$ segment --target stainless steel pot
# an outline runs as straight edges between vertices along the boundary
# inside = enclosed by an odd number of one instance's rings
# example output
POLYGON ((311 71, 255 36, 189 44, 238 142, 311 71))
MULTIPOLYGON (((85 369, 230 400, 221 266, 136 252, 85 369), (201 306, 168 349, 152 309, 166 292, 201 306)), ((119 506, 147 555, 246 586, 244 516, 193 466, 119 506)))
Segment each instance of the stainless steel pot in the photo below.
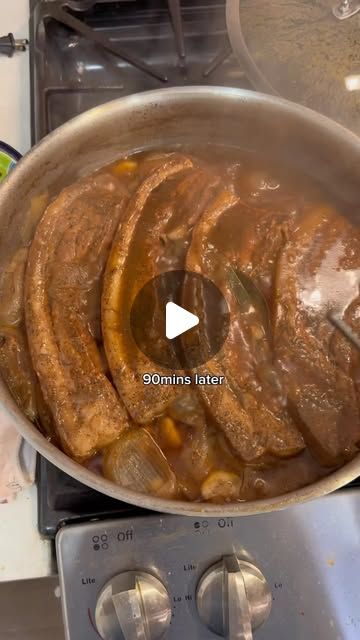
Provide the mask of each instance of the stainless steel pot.
MULTIPOLYGON (((46 190, 53 196, 71 182, 120 156, 148 147, 170 147, 185 143, 211 143, 264 151, 314 176, 325 184, 328 190, 341 198, 349 215, 360 217, 360 139, 342 127, 316 113, 281 99, 252 92, 221 87, 188 87, 148 92, 121 99, 96 108, 72 120, 49 135, 23 158, 16 169, 0 188, 0 233, 6 233, 7 221, 15 216, 20 222, 33 196, 46 190)), ((360 453, 355 459, 327 477, 313 484, 279 497, 220 506, 203 503, 176 502, 144 495, 124 489, 77 464, 45 439, 33 424, 26 419, 13 400, 3 382, 0 382, 0 401, 4 409, 15 419, 18 429, 31 445, 55 465, 81 482, 109 496, 150 509, 179 514, 215 516, 234 516, 264 512, 278 509, 324 495, 348 483, 360 474, 360 453)))

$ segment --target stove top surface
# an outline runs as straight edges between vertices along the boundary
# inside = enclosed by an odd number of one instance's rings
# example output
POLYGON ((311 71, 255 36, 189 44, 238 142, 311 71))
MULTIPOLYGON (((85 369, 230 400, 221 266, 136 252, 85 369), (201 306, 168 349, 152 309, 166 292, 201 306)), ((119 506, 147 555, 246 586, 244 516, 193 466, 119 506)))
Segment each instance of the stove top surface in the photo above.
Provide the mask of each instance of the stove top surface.
POLYGON ((245 87, 250 86, 231 49, 227 34, 225 15, 225 2, 217 0, 183 0, 180 7, 178 0, 155 0, 151 3, 138 0, 95 2, 91 0, 39 0, 31 3, 30 33, 32 80, 32 122, 33 142, 37 141, 47 133, 79 113, 112 99, 138 92, 157 88, 193 84, 206 84, 245 87))

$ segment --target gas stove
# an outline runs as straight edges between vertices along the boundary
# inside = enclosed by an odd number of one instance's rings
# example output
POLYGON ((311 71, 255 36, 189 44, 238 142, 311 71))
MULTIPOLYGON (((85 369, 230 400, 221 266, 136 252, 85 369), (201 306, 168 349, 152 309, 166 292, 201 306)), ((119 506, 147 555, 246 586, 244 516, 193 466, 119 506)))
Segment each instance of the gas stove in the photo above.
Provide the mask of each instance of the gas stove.
MULTIPOLYGON (((358 582, 360 573, 360 494, 356 483, 326 498, 275 513, 237 518, 204 519, 155 514, 111 499, 80 484, 40 457, 38 463, 39 529, 44 536, 56 539, 56 550, 61 587, 66 640, 127 640, 164 638, 170 640, 200 640, 222 638, 250 640, 254 631, 257 640, 303 639, 307 637, 328 640, 357 640, 360 636, 360 607, 358 582)), ((230 48, 225 22, 225 2, 213 0, 161 0, 30 0, 30 17, 32 136, 33 143, 75 115, 112 99, 149 89, 188 84, 210 84, 250 88, 250 84, 230 48)))

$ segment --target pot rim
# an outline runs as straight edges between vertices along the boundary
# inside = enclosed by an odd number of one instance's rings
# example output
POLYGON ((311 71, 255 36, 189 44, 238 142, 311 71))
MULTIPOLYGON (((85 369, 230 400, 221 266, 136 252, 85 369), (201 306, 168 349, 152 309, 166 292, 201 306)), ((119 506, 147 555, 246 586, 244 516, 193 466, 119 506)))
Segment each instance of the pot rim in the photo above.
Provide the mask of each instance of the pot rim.
MULTIPOLYGON (((0 408, 3 407, 22 435, 38 452, 63 471, 89 487, 116 499, 150 510, 181 515, 216 517, 230 517, 242 515, 249 515, 277 510, 323 496, 345 485, 360 475, 360 452, 352 461, 325 477, 309 485, 277 497, 218 505, 207 503, 169 500, 143 494, 121 487, 77 463, 47 440, 23 414, 14 401, 4 382, 0 379, 0 408)), ((134 94, 114 100, 85 112, 67 122, 46 136, 21 159, 16 168, 0 186, 0 215, 11 192, 15 190, 45 147, 54 148, 64 137, 76 135, 77 128, 89 126, 94 118, 111 117, 123 109, 129 112, 135 108, 157 107, 177 99, 184 100, 193 96, 212 99, 229 99, 234 98, 242 101, 271 106, 285 113, 290 113, 301 121, 311 123, 345 144, 358 148, 360 162, 360 138, 343 126, 312 110, 279 97, 242 89, 201 85, 160 89, 134 94)))

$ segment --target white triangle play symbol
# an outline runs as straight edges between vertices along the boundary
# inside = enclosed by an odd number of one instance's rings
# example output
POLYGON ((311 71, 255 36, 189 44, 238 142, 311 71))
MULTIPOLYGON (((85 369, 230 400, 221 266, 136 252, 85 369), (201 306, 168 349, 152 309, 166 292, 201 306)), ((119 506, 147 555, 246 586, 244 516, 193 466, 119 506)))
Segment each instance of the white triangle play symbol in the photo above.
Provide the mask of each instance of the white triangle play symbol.
POLYGON ((180 306, 172 302, 168 302, 166 305, 166 337, 171 340, 189 330, 199 324, 199 318, 180 306))

